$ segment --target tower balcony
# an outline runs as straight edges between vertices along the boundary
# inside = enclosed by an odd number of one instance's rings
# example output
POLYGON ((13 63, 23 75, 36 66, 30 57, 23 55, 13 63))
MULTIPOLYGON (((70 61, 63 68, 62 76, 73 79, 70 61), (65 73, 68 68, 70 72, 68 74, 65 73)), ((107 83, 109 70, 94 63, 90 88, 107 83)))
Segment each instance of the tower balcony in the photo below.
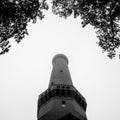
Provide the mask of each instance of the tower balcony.
POLYGON ((70 85, 65 85, 55 84, 49 89, 48 89, 41 94, 39 95, 38 104, 38 113, 40 109, 40 108, 46 104, 49 100, 56 97, 57 98, 63 97, 67 98, 71 98, 75 100, 83 109, 85 112, 86 110, 87 104, 85 99, 76 89, 73 85, 69 86, 70 85))

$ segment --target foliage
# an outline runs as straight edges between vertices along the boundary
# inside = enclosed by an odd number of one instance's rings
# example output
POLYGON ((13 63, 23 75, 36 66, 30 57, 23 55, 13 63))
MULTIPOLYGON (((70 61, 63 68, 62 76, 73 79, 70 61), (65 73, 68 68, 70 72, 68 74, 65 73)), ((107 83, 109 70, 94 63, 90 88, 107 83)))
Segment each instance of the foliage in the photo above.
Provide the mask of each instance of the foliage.
POLYGON ((120 1, 118 0, 53 0, 52 3, 52 9, 53 13, 60 16, 61 17, 67 18, 69 16, 73 14, 75 18, 79 16, 81 17, 82 21, 82 26, 84 27, 89 24, 93 26, 96 30, 97 36, 99 39, 98 45, 102 48, 103 52, 106 51, 107 51, 109 59, 115 57, 116 53, 116 49, 119 48, 120 44, 120 23, 119 25, 120 19, 120 1))
POLYGON ((28 22, 30 22, 32 20, 33 23, 36 23, 38 17, 40 20, 44 18, 43 11, 48 9, 48 4, 47 6, 46 0, 42 0, 40 3, 39 0, 0 0, 0 48, 3 50, 0 53, 1 54, 5 54, 3 53, 8 52, 10 47, 11 47, 9 39, 13 36, 17 43, 18 43, 28 34, 27 29, 28 22))
MULTIPOLYGON (((111 58, 115 57, 116 53, 116 49, 120 47, 120 1, 118 0, 53 0, 52 3, 52 11, 53 13, 62 17, 66 18, 73 14, 74 18, 76 18, 79 16, 81 17, 82 21, 81 23, 83 27, 84 27, 89 24, 93 26, 96 31, 98 39, 99 39, 98 45, 102 48, 103 52, 107 52, 108 53, 108 57, 111 58)), ((28 35, 27 28, 28 22, 33 21, 31 22, 36 23, 38 17, 41 21, 44 17, 43 12, 43 10, 48 10, 48 5, 45 0, 43 0, 39 2, 39 0, 0 0, 0 47, 2 50, 0 54, 4 54, 4 53, 9 51, 9 49, 11 46, 9 41, 12 36, 16 41, 18 43, 26 36, 24 35, 28 35)))

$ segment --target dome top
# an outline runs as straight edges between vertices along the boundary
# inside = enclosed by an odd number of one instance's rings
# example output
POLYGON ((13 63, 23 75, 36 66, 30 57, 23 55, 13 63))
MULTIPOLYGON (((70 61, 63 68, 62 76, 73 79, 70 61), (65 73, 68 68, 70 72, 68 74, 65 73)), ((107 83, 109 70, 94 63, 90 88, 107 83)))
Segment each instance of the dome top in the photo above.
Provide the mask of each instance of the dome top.
POLYGON ((58 54, 54 56, 52 60, 52 64, 54 65, 54 63, 56 60, 57 59, 64 59, 67 63, 68 66, 68 58, 63 54, 58 54))

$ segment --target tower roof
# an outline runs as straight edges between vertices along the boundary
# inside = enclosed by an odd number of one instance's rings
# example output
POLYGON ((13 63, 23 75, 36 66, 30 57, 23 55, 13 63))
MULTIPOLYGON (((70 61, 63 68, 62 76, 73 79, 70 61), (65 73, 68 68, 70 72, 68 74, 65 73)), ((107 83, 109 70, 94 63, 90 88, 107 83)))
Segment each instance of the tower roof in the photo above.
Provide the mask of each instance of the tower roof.
POLYGON ((69 85, 73 85, 70 74, 68 66, 68 58, 63 54, 58 54, 54 56, 52 60, 52 62, 53 66, 50 80, 49 85, 50 88, 52 85, 52 84, 56 84, 69 85))
POLYGON ((53 66, 54 65, 57 59, 64 59, 66 62, 68 66, 68 58, 63 54, 58 54, 54 56, 52 62, 53 66))

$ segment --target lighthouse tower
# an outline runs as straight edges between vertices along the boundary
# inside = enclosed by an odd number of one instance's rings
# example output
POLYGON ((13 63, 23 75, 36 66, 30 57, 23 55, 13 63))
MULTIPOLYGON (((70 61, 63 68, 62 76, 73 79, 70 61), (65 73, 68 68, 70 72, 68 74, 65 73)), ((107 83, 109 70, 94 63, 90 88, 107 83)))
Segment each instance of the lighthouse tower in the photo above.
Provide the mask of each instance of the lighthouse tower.
POLYGON ((87 104, 85 99, 77 90, 74 86, 71 78, 68 66, 68 60, 66 56, 62 54, 58 54, 53 58, 52 62, 53 66, 50 80, 49 84, 48 89, 41 94, 39 96, 38 101, 37 116, 37 120, 87 120, 86 114, 86 110, 87 104))

